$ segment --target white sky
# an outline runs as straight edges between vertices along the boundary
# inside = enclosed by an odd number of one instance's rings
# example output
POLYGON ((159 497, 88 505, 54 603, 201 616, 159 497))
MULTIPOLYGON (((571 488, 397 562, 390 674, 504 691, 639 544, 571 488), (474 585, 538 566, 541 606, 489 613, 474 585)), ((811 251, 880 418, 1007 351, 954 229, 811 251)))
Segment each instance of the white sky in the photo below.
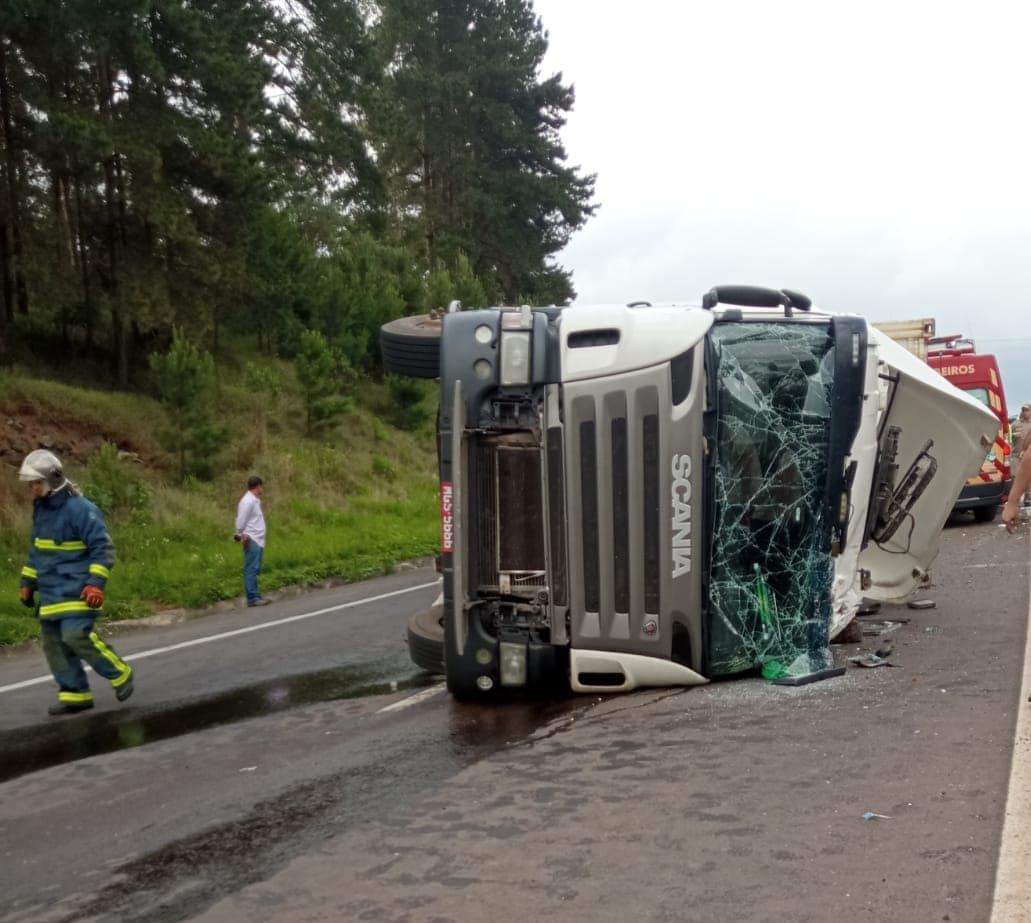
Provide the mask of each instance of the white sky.
POLYGON ((714 283, 739 282, 798 288, 826 308, 861 313, 875 320, 935 316, 940 332, 964 332, 1000 355, 1011 405, 1031 395, 1031 259, 1031 3, 849 2, 794 0, 639 0, 632 4, 576 0, 535 0, 551 43, 545 66, 576 86, 577 103, 563 135, 572 161, 597 174, 598 213, 559 258, 572 271, 581 301, 698 299, 714 283))

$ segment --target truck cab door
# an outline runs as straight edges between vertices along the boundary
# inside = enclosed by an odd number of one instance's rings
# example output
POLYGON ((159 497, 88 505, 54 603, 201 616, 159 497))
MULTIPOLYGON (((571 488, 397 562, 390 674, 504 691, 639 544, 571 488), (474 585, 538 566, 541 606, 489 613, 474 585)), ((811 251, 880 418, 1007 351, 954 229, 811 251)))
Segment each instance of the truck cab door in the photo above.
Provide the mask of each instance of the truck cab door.
POLYGON ((870 338, 876 342, 884 405, 878 426, 878 451, 859 567, 870 574, 871 586, 864 591, 867 597, 888 602, 905 601, 922 585, 938 552, 942 529, 970 471, 978 468, 998 429, 998 420, 987 408, 949 383, 936 371, 875 328, 870 328, 870 338))

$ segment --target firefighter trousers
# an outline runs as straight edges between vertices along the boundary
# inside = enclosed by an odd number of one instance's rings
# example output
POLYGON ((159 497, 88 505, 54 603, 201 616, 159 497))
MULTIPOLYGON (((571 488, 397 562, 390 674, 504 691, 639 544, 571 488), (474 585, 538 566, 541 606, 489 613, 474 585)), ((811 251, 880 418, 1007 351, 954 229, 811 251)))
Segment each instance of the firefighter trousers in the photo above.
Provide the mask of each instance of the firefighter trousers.
POLYGON ((95 616, 91 614, 41 620, 42 647, 49 666, 59 687, 58 702, 69 704, 84 704, 93 700, 83 662, 87 663, 101 676, 109 680, 116 689, 129 680, 133 670, 98 635, 94 629, 95 616))

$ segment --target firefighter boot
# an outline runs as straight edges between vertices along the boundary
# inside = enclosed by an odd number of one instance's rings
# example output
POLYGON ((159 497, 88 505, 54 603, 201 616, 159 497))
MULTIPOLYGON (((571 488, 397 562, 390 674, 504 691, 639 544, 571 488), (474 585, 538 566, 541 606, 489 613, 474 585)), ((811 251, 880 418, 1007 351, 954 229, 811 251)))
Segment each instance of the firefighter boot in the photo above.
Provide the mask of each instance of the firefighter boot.
POLYGON ((51 716, 59 716, 72 714, 92 709, 95 705, 92 701, 78 703, 58 702, 48 707, 48 714, 51 716))
POLYGON ((130 669, 125 678, 118 683, 114 688, 116 697, 119 702, 123 702, 131 696, 134 690, 134 672, 130 669))

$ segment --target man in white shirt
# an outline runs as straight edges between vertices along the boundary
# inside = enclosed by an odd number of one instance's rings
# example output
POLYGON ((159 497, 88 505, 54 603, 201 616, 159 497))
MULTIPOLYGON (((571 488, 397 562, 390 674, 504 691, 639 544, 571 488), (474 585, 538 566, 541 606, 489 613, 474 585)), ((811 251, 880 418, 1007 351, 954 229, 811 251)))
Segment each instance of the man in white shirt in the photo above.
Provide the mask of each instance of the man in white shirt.
POLYGON ((258 577, 261 569, 266 533, 266 528, 260 500, 263 489, 263 480, 255 474, 249 478, 247 491, 239 501, 236 519, 234 539, 242 544, 244 555, 243 580, 249 607, 268 605, 269 601, 262 598, 258 585, 258 577))

